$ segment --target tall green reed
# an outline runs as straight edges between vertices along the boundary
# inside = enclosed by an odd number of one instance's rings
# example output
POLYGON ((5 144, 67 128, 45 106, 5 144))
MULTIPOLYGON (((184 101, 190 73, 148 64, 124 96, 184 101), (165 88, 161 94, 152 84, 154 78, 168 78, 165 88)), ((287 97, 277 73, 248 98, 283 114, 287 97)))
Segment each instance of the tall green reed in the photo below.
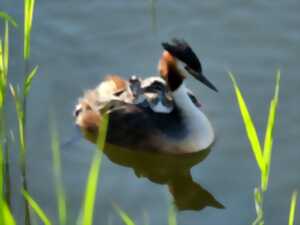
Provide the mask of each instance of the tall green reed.
MULTIPOLYGON (((26 174, 26 106, 26 99, 29 93, 30 88, 33 77, 35 76, 37 71, 37 66, 29 73, 29 63, 28 63, 30 55, 30 41, 33 16, 35 3, 35 0, 24 0, 24 52, 25 72, 24 81, 22 87, 22 92, 18 91, 18 88, 11 85, 11 92, 15 101, 16 108, 18 121, 19 147, 19 157, 20 167, 22 178, 22 187, 26 192, 28 189, 26 174)), ((0 100, 1 132, 0 136, 1 140, 1 148, 3 148, 3 140, 6 140, 5 135, 5 129, 4 120, 5 122, 3 107, 5 99, 6 90, 8 82, 7 78, 8 74, 8 62, 9 54, 8 47, 9 49, 8 36, 9 31, 8 28, 8 23, 10 23, 17 28, 17 24, 13 18, 4 12, 0 12, 0 17, 6 19, 5 28, 5 40, 3 45, 0 39, 0 76, 0 100)), ((25 200, 25 224, 30 225, 30 219, 29 208, 27 203, 25 200)), ((9 159, 9 153, 7 148, 6 155, 6 163, 9 159)), ((10 183, 8 179, 6 183, 7 185, 10 183)), ((6 170, 8 174, 8 166, 6 170)), ((6 190, 10 190, 9 186, 6 190)), ((9 174, 6 178, 9 179, 9 174)), ((7 141, 5 144, 7 145, 7 141)))
POLYGON ((0 125, 0 132, 1 144, 3 143, 3 139, 5 139, 5 121, 4 108, 6 96, 6 92, 8 80, 8 74, 9 54, 9 25, 8 21, 5 21, 4 42, 0 36, 0 114, 1 118, 0 125))
POLYGON ((257 131, 240 90, 232 73, 229 74, 232 80, 236 94, 236 95, 240 110, 246 130, 247 135, 250 143, 253 154, 255 157, 256 161, 261 173, 261 189, 264 193, 267 190, 268 186, 270 166, 271 164, 272 149, 273 139, 273 130, 275 122, 276 111, 278 103, 279 93, 280 71, 277 71, 275 93, 270 105, 269 112, 268 121, 267 123, 263 148, 258 138, 257 131))
POLYGON ((6 97, 6 92, 8 80, 9 51, 9 22, 16 26, 16 22, 7 14, 3 12, 0 12, 0 17, 4 19, 5 28, 4 33, 4 41, 0 36, 0 224, 9 225, 14 225, 15 221, 11 213, 9 205, 10 199, 10 194, 4 194, 6 189, 6 193, 9 193, 10 188, 8 160, 9 158, 9 152, 8 152, 6 136, 5 115, 4 109, 6 97))
POLYGON ((294 225, 295 216, 295 212, 297 203, 298 192, 296 191, 294 191, 291 198, 290 208, 289 221, 288 225, 294 225))
MULTIPOLYGON (((8 203, 10 201, 9 190, 10 190, 9 169, 8 165, 9 159, 9 151, 6 139, 7 133, 6 135, 4 108, 4 104, 6 96, 6 90, 9 82, 7 78, 8 76, 9 48, 9 30, 8 23, 10 23, 17 28, 17 24, 13 18, 4 12, 0 12, 0 17, 5 19, 5 33, 4 44, 2 44, 2 40, 0 38, 0 105, 1 127, 0 126, 1 153, 6 149, 6 154, 5 161, 7 166, 5 168, 5 175, 6 180, 5 184, 7 192, 6 197, 8 203)), ((21 174, 22 189, 27 192, 28 188, 26 174, 26 126, 26 97, 28 96, 32 80, 36 73, 38 67, 36 67, 27 75, 26 68, 25 71, 25 76, 23 84, 23 90, 21 94, 19 89, 10 84, 10 89, 15 102, 18 123, 19 143, 19 159, 21 174)), ((34 1, 25 0, 24 5, 24 52, 25 68, 29 59, 30 53, 30 37, 34 5, 34 1)), ((24 202, 25 206, 24 211, 24 222, 26 225, 30 225, 30 219, 29 206, 26 200, 24 202)))
POLYGON ((3 190, 4 185, 3 184, 4 171, 3 169, 4 163, 3 152, 2 150, 4 149, 0 149, 0 224, 7 225, 15 225, 16 223, 11 213, 6 201, 4 197, 3 190))
POLYGON ((8 22, 13 26, 16 28, 18 27, 18 25, 16 21, 9 15, 6 13, 2 11, 0 11, 0 18, 2 18, 7 22, 8 22))
POLYGON ((33 17, 35 5, 35 0, 24 0, 24 52, 23 50, 24 56, 24 60, 28 60, 30 56, 30 49, 31 33, 33 17))
MULTIPOLYGON (((57 130, 53 124, 51 131, 50 131, 52 135, 51 141, 52 151, 52 158, 53 166, 52 164, 53 169, 54 183, 54 187, 56 192, 57 200, 57 206, 59 222, 60 225, 64 225, 67 224, 67 205, 65 193, 62 176, 61 169, 60 148, 60 141, 59 136, 57 130)), ((51 123, 54 124, 54 122, 51 123)))
MULTIPOLYGON (((4 183, 0 185, 5 186, 5 190, 9 191, 9 182, 10 184, 9 177, 9 171, 8 162, 9 154, 7 146, 7 138, 5 121, 5 113, 4 108, 5 104, 8 74, 9 52, 9 26, 8 21, 5 21, 5 29, 4 40, 3 42, 0 36, 0 148, 1 154, 4 154, 3 165, 2 163, 0 169, 3 170, 4 179, 5 179, 4 183)), ((6 194, 6 199, 9 203, 10 196, 6 194)), ((5 192, 1 192, 1 194, 4 193, 5 192)))
MULTIPOLYGON (((102 150, 104 149, 104 147, 106 136, 107 128, 109 121, 108 115, 104 115, 99 132, 99 136, 97 141, 97 150, 91 164, 87 180, 85 192, 81 210, 77 222, 78 225, 93 225, 93 216, 97 190, 98 184, 98 179, 100 175, 100 171, 103 151, 100 152, 98 148, 102 150)), ((57 197, 57 203, 59 222, 60 225, 65 225, 67 222, 67 203, 61 177, 60 149, 59 140, 59 136, 55 129, 51 129, 52 139, 53 166, 53 172, 54 176, 56 193, 57 197)), ((50 225, 55 224, 46 214, 39 205, 30 195, 27 191, 23 190, 23 194, 26 200, 36 214, 45 225, 50 225)))
POLYGON ((176 211, 174 206, 172 204, 169 208, 168 217, 168 225, 177 225, 176 211))
POLYGON ((108 114, 104 114, 102 122, 101 120, 101 125, 99 128, 99 134, 97 140, 97 147, 95 155, 93 161, 91 165, 90 170, 87 181, 85 195, 83 202, 82 209, 80 214, 80 218, 78 220, 80 225, 92 225, 93 223, 93 218, 94 208, 98 183, 98 179, 101 171, 100 171, 102 159, 107 131, 109 120, 108 114))
POLYGON ((43 223, 45 225, 51 225, 53 224, 49 218, 43 210, 39 205, 30 195, 27 191, 23 190, 22 192, 24 197, 26 201, 38 216, 43 223))
POLYGON ((257 131, 250 114, 248 108, 233 74, 229 73, 231 79, 233 84, 237 100, 246 131, 247 136, 250 143, 253 154, 255 158, 260 171, 261 180, 260 187, 256 187, 254 190, 254 195, 256 212, 257 216, 253 223, 253 225, 257 224, 262 225, 264 224, 264 192, 266 192, 268 188, 270 170, 272 154, 273 140, 273 129, 275 124, 276 112, 279 100, 279 90, 280 76, 280 72, 278 69, 276 76, 276 82, 274 95, 272 99, 269 107, 269 111, 265 134, 263 149, 257 134, 257 131))
MULTIPOLYGON (((4 170, 0 169, 0 224, 7 225, 15 225, 16 223, 14 218, 6 201, 4 197, 3 190, 3 171, 4 170)), ((0 168, 3 168, 4 161, 2 148, 1 150, 0 148, 0 168)))
MULTIPOLYGON (((31 72, 27 74, 28 68, 28 62, 30 54, 30 37, 34 5, 34 1, 25 0, 24 13, 24 49, 25 71, 25 76, 22 90, 10 84, 10 90, 15 102, 18 123, 20 168, 22 177, 22 191, 25 202, 25 213, 24 224, 30 225, 31 221, 29 207, 30 206, 36 214, 45 225, 50 225, 54 224, 35 200, 31 196, 28 191, 26 168, 26 153, 27 149, 26 142, 26 100, 29 94, 33 78, 36 76, 38 67, 35 67, 31 72)), ((3 197, 3 180, 4 164, 3 156, 4 148, 3 140, 5 139, 4 130, 4 122, 5 120, 3 112, 7 85, 9 83, 7 79, 8 71, 8 53, 9 39, 8 34, 9 32, 8 21, 16 27, 16 23, 8 14, 0 12, 0 16, 7 20, 5 24, 5 33, 4 44, 0 38, 0 104, 1 128, 0 133, 1 137, 0 150, 0 169, 1 173, 0 188, 0 224, 9 225, 15 225, 15 220, 10 212, 10 208, 7 204, 7 202, 3 197)), ((99 174, 102 156, 102 152, 97 151, 91 166, 87 182, 85 194, 79 220, 79 224, 86 225, 91 225, 93 220, 93 213, 99 174)), ((66 200, 60 172, 61 170, 59 148, 59 139, 57 134, 54 129, 51 131, 52 137, 53 169, 57 199, 57 203, 59 222, 62 225, 67 224, 67 213, 66 200)), ((97 143, 97 148, 103 149, 105 142, 106 133, 108 124, 108 115, 103 120, 99 132, 100 134, 97 143)), ((11 190, 6 187, 5 190, 11 190)))
MULTIPOLYGON (((1 155, 5 157, 2 159, 0 169, 2 173, 3 177, 1 177, 1 199, 5 200, 4 207, 10 207, 10 184, 9 163, 10 153, 7 139, 8 133, 6 127, 5 120, 6 122, 5 109, 6 95, 7 91, 8 81, 9 54, 9 31, 10 33, 9 24, 16 28, 17 24, 15 20, 10 16, 4 12, 0 12, 0 18, 4 19, 4 36, 3 40, 0 36, 0 147, 1 155)), ((3 21, 0 21, 1 24, 3 21)))
MULTIPOLYGON (((24 0, 24 48, 23 53, 25 65, 24 80, 22 87, 22 93, 18 92, 17 89, 11 86, 11 91, 15 101, 16 111, 17 111, 18 125, 20 158, 20 167, 22 179, 22 189, 26 192, 28 191, 27 176, 27 172, 26 153, 27 149, 26 142, 26 109, 27 111, 26 103, 30 88, 33 77, 36 75, 37 67, 35 67, 30 73, 29 70, 30 44, 33 17, 35 4, 35 0, 24 0)), ((28 201, 24 201, 25 206, 24 213, 25 216, 24 221, 26 225, 31 225, 30 219, 30 215, 28 201)))
POLYGON ((127 225, 136 225, 136 224, 132 218, 124 211, 117 205, 115 204, 113 204, 113 206, 115 210, 121 219, 124 224, 127 225))

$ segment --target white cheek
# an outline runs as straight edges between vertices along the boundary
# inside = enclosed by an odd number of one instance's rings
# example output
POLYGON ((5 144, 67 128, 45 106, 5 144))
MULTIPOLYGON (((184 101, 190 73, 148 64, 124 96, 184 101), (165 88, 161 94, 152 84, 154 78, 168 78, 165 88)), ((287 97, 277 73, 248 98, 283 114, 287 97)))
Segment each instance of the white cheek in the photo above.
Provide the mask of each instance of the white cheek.
POLYGON ((186 71, 186 68, 185 70, 186 64, 185 63, 179 60, 176 60, 177 66, 178 68, 185 77, 186 77, 190 74, 186 71))

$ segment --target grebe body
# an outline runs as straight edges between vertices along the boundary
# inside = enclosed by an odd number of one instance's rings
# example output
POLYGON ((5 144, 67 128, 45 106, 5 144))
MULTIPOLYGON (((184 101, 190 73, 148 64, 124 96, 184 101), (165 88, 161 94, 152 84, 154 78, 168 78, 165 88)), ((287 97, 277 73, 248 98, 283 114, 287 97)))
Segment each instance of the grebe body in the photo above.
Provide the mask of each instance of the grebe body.
POLYGON ((193 94, 186 86, 184 80, 189 74, 217 92, 217 89, 202 75, 202 68, 199 60, 188 44, 184 41, 174 40, 172 44, 167 43, 163 43, 164 51, 158 65, 160 76, 155 76, 144 79, 133 76, 128 80, 123 79, 117 75, 110 75, 93 90, 88 90, 79 101, 75 109, 75 122, 81 129, 89 140, 96 142, 97 136, 103 113, 109 113, 109 125, 107 133, 107 142, 116 145, 132 149, 161 152, 166 153, 177 154, 192 153, 209 148, 214 141, 215 137, 213 129, 208 119, 202 110, 201 104, 193 94))

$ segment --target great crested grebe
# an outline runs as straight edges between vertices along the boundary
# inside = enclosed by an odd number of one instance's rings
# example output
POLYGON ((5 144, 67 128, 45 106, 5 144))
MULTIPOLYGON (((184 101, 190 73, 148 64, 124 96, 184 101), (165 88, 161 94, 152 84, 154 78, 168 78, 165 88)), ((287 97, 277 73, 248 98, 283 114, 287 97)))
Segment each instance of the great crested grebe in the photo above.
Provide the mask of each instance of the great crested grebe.
POLYGON ((103 113, 109 113, 109 125, 107 135, 107 142, 111 144, 137 150, 155 151, 159 152, 179 154, 196 152, 207 148, 211 146, 214 140, 214 131, 208 119, 202 111, 200 103, 190 90, 186 88, 184 81, 189 74, 213 90, 217 91, 214 85, 209 82, 202 73, 202 68, 199 60, 191 48, 185 41, 174 39, 172 43, 162 43, 164 50, 158 64, 158 68, 160 75, 143 79, 133 76, 128 80, 123 79, 117 75, 108 75, 105 80, 98 85, 95 89, 86 91, 83 97, 79 99, 74 112, 76 125, 78 125, 86 137, 94 143, 97 139, 99 127, 101 123, 103 113))

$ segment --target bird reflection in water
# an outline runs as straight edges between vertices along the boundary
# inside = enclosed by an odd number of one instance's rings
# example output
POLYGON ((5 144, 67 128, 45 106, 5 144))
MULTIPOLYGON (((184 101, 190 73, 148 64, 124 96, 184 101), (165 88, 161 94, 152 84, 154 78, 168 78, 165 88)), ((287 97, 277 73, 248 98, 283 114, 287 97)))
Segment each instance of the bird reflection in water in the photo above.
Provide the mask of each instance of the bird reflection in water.
POLYGON ((132 168, 138 177, 145 177, 153 182, 167 185, 176 205, 179 210, 199 210, 209 206, 217 208, 223 208, 222 204, 217 201, 210 193, 193 180, 190 169, 203 160, 209 153, 208 148, 214 143, 215 137, 213 129, 208 119, 202 110, 202 105, 185 85, 185 79, 190 75, 216 92, 216 87, 203 75, 201 63, 197 56, 188 43, 183 40, 174 39, 171 43, 162 43, 163 51, 158 64, 159 76, 152 76, 144 79, 133 76, 128 80, 114 74, 110 75, 94 89, 89 90, 79 99, 74 111, 75 123, 90 142, 96 142, 102 121, 102 116, 107 113, 109 117, 109 123, 106 138, 107 142, 114 145, 106 145, 104 152, 111 161, 120 165, 132 168))
POLYGON ((193 180, 191 173, 191 168, 204 160, 209 153, 210 149, 205 150, 195 153, 183 155, 176 155, 162 154, 145 151, 138 151, 121 148, 110 144, 106 144, 104 153, 112 162, 122 166, 128 167, 133 169, 136 176, 140 178, 146 178, 155 183, 168 186, 168 189, 172 195, 176 206, 178 210, 203 210, 205 207, 224 208, 222 204, 216 200, 214 196, 205 189, 199 184, 193 180))

